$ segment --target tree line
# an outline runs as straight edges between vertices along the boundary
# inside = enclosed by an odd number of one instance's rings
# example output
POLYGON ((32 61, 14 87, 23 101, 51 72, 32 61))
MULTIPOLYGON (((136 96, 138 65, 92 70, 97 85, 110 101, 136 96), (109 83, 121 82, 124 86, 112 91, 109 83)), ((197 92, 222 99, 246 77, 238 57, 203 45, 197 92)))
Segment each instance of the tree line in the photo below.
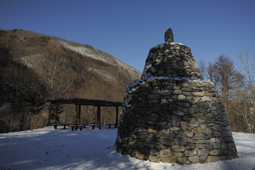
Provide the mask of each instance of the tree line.
POLYGON ((226 111, 228 119, 231 125, 232 131, 240 132, 244 132, 255 133, 255 85, 255 76, 254 72, 255 68, 255 53, 248 49, 244 49, 244 50, 236 54, 234 60, 229 57, 225 55, 220 55, 214 63, 209 62, 208 65, 203 59, 198 62, 203 80, 209 80, 214 83, 217 88, 220 95, 226 111), (233 62, 236 61, 236 64, 233 62))

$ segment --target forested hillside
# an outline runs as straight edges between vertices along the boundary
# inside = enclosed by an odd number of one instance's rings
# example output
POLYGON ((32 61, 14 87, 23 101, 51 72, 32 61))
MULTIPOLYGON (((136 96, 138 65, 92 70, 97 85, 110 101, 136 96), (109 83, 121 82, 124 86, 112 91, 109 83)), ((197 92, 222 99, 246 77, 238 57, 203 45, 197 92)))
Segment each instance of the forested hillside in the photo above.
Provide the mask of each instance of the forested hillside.
MULTIPOLYGON (((129 82, 133 80, 141 77, 141 73, 110 55, 95 49, 91 46, 65 40, 57 37, 45 35, 29 31, 14 29, 16 30, 0 30, 0 90, 1 94, 0 103, 0 132, 16 131, 20 130, 31 129, 45 126, 47 124, 48 112, 48 105, 44 100, 52 98, 67 98, 71 97, 117 101, 122 102, 125 90, 129 82)), ((69 105, 60 106, 59 111, 60 112, 59 121, 63 122, 72 123, 73 119, 74 106, 69 105)), ((91 106, 83 106, 81 112, 81 121, 88 123, 94 120, 96 110, 91 106)), ((110 108, 106 109, 102 108, 102 119, 104 123, 110 122, 114 120, 114 108, 110 108)))

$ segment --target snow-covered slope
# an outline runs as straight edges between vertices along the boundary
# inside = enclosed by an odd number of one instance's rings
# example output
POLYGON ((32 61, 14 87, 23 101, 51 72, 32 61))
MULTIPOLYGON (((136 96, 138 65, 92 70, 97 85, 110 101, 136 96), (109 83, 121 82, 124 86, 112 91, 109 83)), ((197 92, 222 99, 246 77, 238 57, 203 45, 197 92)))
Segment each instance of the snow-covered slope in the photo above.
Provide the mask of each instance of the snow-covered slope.
POLYGON ((125 170, 129 169, 144 170, 161 170, 165 169, 172 170, 255 170, 255 134, 237 133, 233 132, 233 136, 237 147, 239 158, 231 160, 204 164, 182 165, 170 163, 154 163, 147 161, 138 160, 129 156, 123 156, 119 153, 116 152, 114 145, 117 133, 117 129, 109 129, 105 127, 101 130, 96 129, 92 131, 90 126, 80 131, 71 131, 70 128, 66 129, 58 129, 56 130, 52 127, 45 127, 45 128, 29 131, 17 132, 4 134, 0 134, 0 169, 12 169, 33 170, 37 169, 50 170, 74 169, 89 170, 93 169, 98 170, 125 170))
POLYGON ((123 70, 129 70, 130 75, 134 80, 142 74, 137 70, 130 66, 122 62, 116 58, 108 54, 102 52, 93 48, 80 45, 73 45, 67 41, 65 41, 61 39, 60 39, 57 41, 65 47, 65 48, 69 49, 86 56, 89 57, 102 61, 120 68, 123 70))

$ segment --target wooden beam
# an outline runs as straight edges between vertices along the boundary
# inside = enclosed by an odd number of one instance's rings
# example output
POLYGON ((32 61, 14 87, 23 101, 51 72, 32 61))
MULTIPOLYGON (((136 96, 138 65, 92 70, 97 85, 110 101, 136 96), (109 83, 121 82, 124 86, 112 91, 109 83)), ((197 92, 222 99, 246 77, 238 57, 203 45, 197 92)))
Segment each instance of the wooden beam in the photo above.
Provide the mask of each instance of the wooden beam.
POLYGON ((101 123, 100 125, 101 119, 101 113, 100 104, 98 104, 97 107, 97 120, 98 128, 101 129, 101 123))
POLYGON ((117 106, 115 105, 121 106, 122 104, 122 102, 117 102, 101 100, 88 99, 78 98, 66 98, 68 99, 63 98, 60 98, 56 99, 48 99, 47 102, 51 102, 53 104, 69 104, 86 105, 91 105, 98 106, 96 105, 100 104, 100 106, 117 106))
POLYGON ((77 130, 77 105, 75 103, 75 120, 74 124, 75 126, 75 130, 77 130))
POLYGON ((56 103, 54 106, 54 128, 57 129, 57 124, 56 126, 57 122, 57 109, 58 105, 56 103))
POLYGON ((119 127, 118 126, 118 106, 116 106, 116 121, 115 128, 119 127))

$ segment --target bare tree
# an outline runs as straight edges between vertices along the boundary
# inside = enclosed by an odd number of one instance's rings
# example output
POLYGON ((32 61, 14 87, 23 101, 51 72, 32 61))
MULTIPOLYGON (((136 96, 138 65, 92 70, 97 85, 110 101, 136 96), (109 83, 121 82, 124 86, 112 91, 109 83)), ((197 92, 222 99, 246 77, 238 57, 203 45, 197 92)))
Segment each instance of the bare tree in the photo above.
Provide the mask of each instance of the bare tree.
POLYGON ((234 66, 234 62, 228 57, 223 55, 220 55, 214 64, 209 63, 208 70, 208 75, 212 82, 217 86, 220 91, 221 95, 228 100, 230 100, 230 94, 231 92, 234 93, 236 88, 237 87, 241 87, 244 85, 244 81, 243 81, 245 77, 242 73, 236 70, 234 66))
POLYGON ((239 87, 239 92, 238 99, 242 101, 242 103, 245 108, 246 109, 240 109, 239 112, 243 117, 246 123, 248 129, 250 133, 252 133, 254 129, 255 121, 254 113, 255 107, 255 54, 254 50, 252 53, 249 49, 243 49, 245 50, 241 51, 236 54, 236 58, 238 59, 239 66, 241 70, 245 73, 246 77, 245 76, 246 85, 244 89, 240 88, 239 87))
POLYGON ((216 86, 218 85, 219 81, 219 76, 217 70, 216 64, 212 64, 210 61, 207 68, 207 78, 211 80, 215 85, 216 86))
POLYGON ((205 61, 203 60, 199 60, 198 66, 199 66, 202 79, 202 80, 206 80, 205 79, 207 76, 207 65, 205 61))
POLYGON ((37 73, 39 73, 41 77, 42 83, 46 86, 47 90, 50 95, 49 97, 52 98, 63 97, 64 95, 69 89, 73 83, 73 81, 72 77, 68 74, 66 69, 62 66, 63 64, 63 60, 61 57, 60 51, 59 47, 56 47, 53 52, 48 49, 46 49, 44 54, 41 57, 40 61, 38 62, 38 66, 37 73))

